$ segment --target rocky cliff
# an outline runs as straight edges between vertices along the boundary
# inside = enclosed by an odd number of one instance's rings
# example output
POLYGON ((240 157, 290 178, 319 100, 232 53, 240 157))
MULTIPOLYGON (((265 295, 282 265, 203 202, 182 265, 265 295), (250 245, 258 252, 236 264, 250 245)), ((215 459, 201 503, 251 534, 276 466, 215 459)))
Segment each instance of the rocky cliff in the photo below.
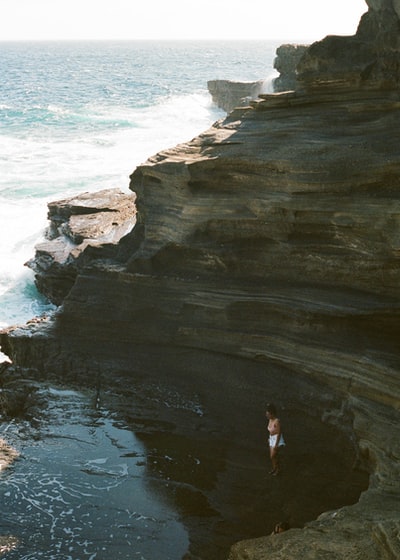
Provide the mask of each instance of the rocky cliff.
MULTIPOLYGON (((220 422, 228 436, 256 444, 255 427, 267 400, 276 400, 286 412, 292 443, 293 466, 305 452, 311 462, 330 450, 339 464, 343 460, 347 470, 361 468, 369 473, 369 484, 355 505, 334 508, 306 525, 280 535, 242 541, 231 548, 230 560, 333 558, 393 559, 400 557, 400 463, 399 382, 400 287, 400 157, 399 153, 400 103, 399 80, 400 0, 370 0, 355 37, 329 37, 311 46, 299 61, 295 91, 262 95, 249 105, 236 110, 191 141, 156 154, 132 173, 131 188, 136 194, 137 222, 135 228, 114 245, 107 243, 75 266, 73 279, 54 318, 49 321, 11 329, 1 334, 1 346, 17 366, 70 375, 89 375, 99 366, 128 371, 134 377, 145 375, 199 398, 209 420, 208 428, 220 422), (310 418, 319 423, 320 430, 312 433, 310 418), (334 431, 324 440, 322 426, 334 431)), ((294 502, 302 488, 291 486, 294 502)), ((307 509, 307 495, 295 507, 307 509)), ((43 261, 42 247, 35 263, 43 261)))

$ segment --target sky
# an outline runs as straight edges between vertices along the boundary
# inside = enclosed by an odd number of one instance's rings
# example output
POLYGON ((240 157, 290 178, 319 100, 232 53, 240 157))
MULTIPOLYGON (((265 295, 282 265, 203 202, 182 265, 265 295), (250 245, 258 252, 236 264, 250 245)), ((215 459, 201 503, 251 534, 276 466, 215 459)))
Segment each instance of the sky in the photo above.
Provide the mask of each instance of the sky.
POLYGON ((89 40, 195 39, 247 40, 251 39, 276 40, 319 40, 329 34, 350 35, 355 33, 361 16, 369 8, 364 0, 154 0, 0 0, 0 40, 89 40))

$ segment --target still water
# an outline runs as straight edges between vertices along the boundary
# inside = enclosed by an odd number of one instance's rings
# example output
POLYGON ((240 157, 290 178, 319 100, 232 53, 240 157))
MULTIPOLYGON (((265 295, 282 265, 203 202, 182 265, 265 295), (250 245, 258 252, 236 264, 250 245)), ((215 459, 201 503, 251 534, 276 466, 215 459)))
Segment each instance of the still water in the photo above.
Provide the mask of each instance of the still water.
POLYGON ((0 533, 3 537, 0 555, 4 552, 7 560, 83 560, 128 559, 153 560, 158 558, 175 560, 183 556, 188 547, 187 533, 162 495, 157 495, 147 487, 144 472, 146 465, 145 449, 131 431, 113 419, 109 412, 98 407, 92 397, 82 392, 43 386, 37 394, 46 404, 42 419, 3 425, 1 434, 20 454, 18 459, 0 475, 0 498, 2 506, 0 533))

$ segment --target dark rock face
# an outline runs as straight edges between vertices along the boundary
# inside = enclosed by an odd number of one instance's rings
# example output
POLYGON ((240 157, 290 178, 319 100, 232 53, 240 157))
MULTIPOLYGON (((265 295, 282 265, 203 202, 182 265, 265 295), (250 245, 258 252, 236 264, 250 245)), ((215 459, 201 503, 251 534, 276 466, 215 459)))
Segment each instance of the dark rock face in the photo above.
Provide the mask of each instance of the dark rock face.
MULTIPOLYGON (((236 109, 194 140, 155 155, 133 172, 130 186, 137 196, 138 223, 105 258, 85 259, 74 265, 74 279, 60 292, 63 302, 53 321, 8 330, 1 335, 2 348, 16 364, 66 374, 85 372, 85 364, 106 363, 110 369, 131 368, 133 377, 141 371, 183 391, 200 394, 207 412, 229 432, 253 442, 258 415, 268 399, 282 403, 295 423, 310 415, 336 429, 347 441, 346 461, 354 460, 370 473, 370 485, 357 504, 324 514, 304 529, 294 529, 280 536, 241 542, 232 548, 230 560, 280 558, 379 558, 400 557, 399 532, 400 419, 399 415, 400 253, 399 160, 400 100, 397 72, 400 3, 376 0, 362 19, 356 37, 329 37, 311 46, 298 63, 299 86, 295 91, 261 96, 249 106, 236 109)), ((306 446, 310 443, 299 427, 293 438, 306 446)), ((40 248, 35 262, 42 262, 40 248)))
POLYGON ((274 79, 273 86, 274 92, 279 92, 297 89, 298 85, 297 76, 297 67, 301 59, 308 49, 308 45, 297 45, 288 44, 282 45, 276 50, 276 57, 274 63, 274 68, 279 72, 279 76, 274 79))
POLYGON ((397 0, 366 0, 370 10, 361 18, 356 35, 349 37, 330 36, 319 42, 312 44, 298 66, 298 78, 305 88, 334 84, 342 86, 359 88, 372 87, 391 89, 397 89, 399 85, 400 71, 399 54, 400 50, 399 33, 399 5, 397 0))

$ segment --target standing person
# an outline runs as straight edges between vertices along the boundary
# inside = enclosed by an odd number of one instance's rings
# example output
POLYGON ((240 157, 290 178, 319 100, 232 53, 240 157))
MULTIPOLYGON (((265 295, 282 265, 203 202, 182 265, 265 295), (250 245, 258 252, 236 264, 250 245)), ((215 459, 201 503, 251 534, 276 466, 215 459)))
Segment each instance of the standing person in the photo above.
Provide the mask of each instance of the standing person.
POLYGON ((276 407, 272 404, 267 404, 266 416, 268 420, 269 444, 270 456, 272 465, 272 469, 269 474, 276 476, 280 473, 279 456, 279 448, 285 445, 285 443, 282 432, 281 425, 280 421, 277 415, 276 407))
POLYGON ((285 521, 280 521, 282 522, 278 522, 275 526, 272 534, 279 534, 283 532, 284 532, 290 528, 289 523, 285 521))

